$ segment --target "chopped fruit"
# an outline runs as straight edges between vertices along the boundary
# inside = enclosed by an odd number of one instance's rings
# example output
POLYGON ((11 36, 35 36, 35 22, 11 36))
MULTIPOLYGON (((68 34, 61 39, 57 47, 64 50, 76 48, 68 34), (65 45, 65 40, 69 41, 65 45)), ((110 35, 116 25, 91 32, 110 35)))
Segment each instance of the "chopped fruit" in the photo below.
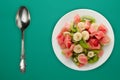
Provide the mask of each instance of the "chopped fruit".
POLYGON ((78 67, 82 67, 86 65, 84 64, 79 64, 78 67))
POLYGON ((72 53, 70 49, 63 49, 63 54, 64 54, 66 58, 70 58, 72 55, 72 53))
POLYGON ((98 40, 96 39, 90 39, 88 42, 90 49, 100 49, 101 47, 98 40))
POLYGON ((83 64, 87 64, 88 63, 88 59, 83 53, 79 55, 78 58, 79 63, 83 64))
POLYGON ((91 25, 88 31, 91 33, 93 33, 97 32, 98 28, 98 25, 95 23, 91 24, 91 25))
POLYGON ((64 36, 60 34, 57 38, 59 45, 63 44, 64 42, 65 37, 64 36))
POLYGON ((108 44, 110 41, 110 39, 106 34, 100 41, 101 44, 104 45, 108 44))
POLYGON ((87 55, 87 56, 91 58, 95 56, 94 52, 93 51, 89 51, 87 55))
POLYGON ((73 43, 70 47, 70 49, 72 52, 75 46, 73 43))
POLYGON ((91 34, 96 32, 96 29, 94 27, 90 27, 88 30, 91 34))
POLYGON ((76 24, 80 22, 80 16, 77 14, 74 18, 74 23, 76 24))
POLYGON ((89 29, 91 24, 89 20, 86 20, 85 23, 85 28, 88 29, 89 29))
POLYGON ((73 36, 73 40, 76 41, 80 41, 82 38, 82 34, 80 32, 76 32, 73 36))
POLYGON ((83 52, 83 50, 82 46, 78 44, 79 45, 74 46, 73 52, 74 51, 75 53, 79 53, 83 52))
POLYGON ((83 22, 79 22, 78 25, 79 30, 81 31, 85 30, 86 26, 85 28, 85 23, 83 22))
POLYGON ((107 29, 102 23, 98 28, 98 30, 103 32, 104 33, 108 32, 107 31, 107 29))
POLYGON ((99 40, 104 37, 105 34, 101 31, 99 31, 95 33, 95 37, 99 40))
POLYGON ((63 33, 64 37, 66 35, 71 35, 71 33, 67 31, 63 33))
POLYGON ((95 19, 93 17, 89 16, 81 16, 77 15, 74 17, 74 21, 70 23, 72 24, 66 23, 60 32, 57 37, 57 40, 59 45, 62 50, 62 52, 66 58, 70 59, 79 67, 80 67, 84 66, 88 64, 92 64, 98 61, 100 57, 104 54, 103 49, 103 48, 106 44, 110 43, 110 39, 108 35, 107 34, 107 27, 106 29, 105 25, 101 24, 100 25, 96 23, 95 24, 95 19))
POLYGON ((71 48, 70 47, 72 43, 71 40, 71 36, 70 35, 66 35, 65 38, 64 43, 67 48, 71 48))
POLYGON ((63 50, 64 49, 66 48, 65 44, 61 44, 60 46, 63 50))
POLYGON ((89 32, 87 31, 83 31, 82 34, 84 40, 88 40, 89 38, 89 32))

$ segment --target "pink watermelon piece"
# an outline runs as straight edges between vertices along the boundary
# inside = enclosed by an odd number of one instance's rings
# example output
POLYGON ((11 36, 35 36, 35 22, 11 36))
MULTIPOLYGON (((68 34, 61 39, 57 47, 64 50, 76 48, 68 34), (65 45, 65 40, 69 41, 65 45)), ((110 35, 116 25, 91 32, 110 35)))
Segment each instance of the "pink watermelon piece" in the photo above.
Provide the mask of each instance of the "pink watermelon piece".
POLYGON ((63 35, 62 32, 58 34, 60 35, 57 36, 58 43, 62 49, 66 48, 70 48, 71 44, 72 44, 71 40, 71 36, 69 35, 63 35))
POLYGON ((65 27, 63 27, 60 33, 64 34, 62 33, 69 31, 70 28, 67 26, 66 27, 67 24, 65 26, 65 27))
POLYGON ((60 34, 57 36, 58 45, 59 44, 62 49, 66 48, 65 44, 64 43, 65 38, 62 33, 58 33, 60 34))
POLYGON ((101 50, 98 55, 98 57, 101 57, 103 54, 104 53, 103 50, 101 50))
POLYGON ((63 27, 59 34, 58 33, 57 39, 61 39, 59 38, 64 37, 63 33, 69 30, 65 27, 63 27))
POLYGON ((60 34, 60 36, 59 34, 57 38, 59 45, 64 44, 64 41, 65 37, 64 36, 60 34))
POLYGON ((65 23, 64 27, 65 27, 68 32, 70 29, 70 23, 65 23))
POLYGON ((105 25, 101 24, 98 28, 98 30, 103 32, 104 33, 108 32, 107 31, 107 27, 106 29, 105 25))
POLYGON ((57 37, 57 39, 61 38, 63 36, 62 33, 59 33, 57 37))
POLYGON ((74 19, 74 23, 78 24, 80 21, 81 20, 79 15, 77 15, 79 14, 75 15, 74 19))
POLYGON ((71 41, 65 41, 64 43, 66 47, 66 48, 70 48, 72 43, 71 41))
POLYGON ((61 49, 65 49, 66 47, 66 45, 64 44, 62 44, 60 45, 61 49))
POLYGON ((70 47, 70 49, 72 52, 75 46, 73 43, 70 47))
POLYGON ((66 58, 70 58, 72 55, 72 53, 70 49, 63 49, 63 52, 66 58))
POLYGON ((101 45, 100 45, 98 40, 93 38, 94 39, 91 38, 88 42, 88 44, 91 50, 92 49, 100 49, 101 47, 101 45))
POLYGON ((88 29, 89 29, 91 24, 89 20, 86 20, 85 23, 85 28, 88 29))
POLYGON ((105 34, 101 31, 97 31, 95 34, 95 37, 99 40, 104 37, 105 34))
POLYGON ((72 43, 71 40, 71 36, 70 35, 66 35, 65 38, 64 43, 67 48, 71 48, 70 47, 72 43))
POLYGON ((101 44, 104 45, 108 44, 110 41, 110 39, 106 34, 100 41, 101 44))
POLYGON ((89 44, 90 49, 100 49, 101 47, 101 45, 99 43, 98 46, 94 46, 89 44))
POLYGON ((86 64, 81 64, 81 63, 77 66, 80 67, 82 67, 86 64))
POLYGON ((92 34, 93 33, 95 33, 98 31, 92 26, 90 26, 91 27, 87 30, 92 34))
POLYGON ((67 41, 71 41, 71 39, 72 39, 70 35, 65 35, 65 40, 67 41))
POLYGON ((96 33, 92 33, 91 32, 90 37, 94 37, 96 33))
POLYGON ((82 64, 87 64, 88 63, 88 59, 84 54, 80 54, 78 57, 78 61, 82 64))

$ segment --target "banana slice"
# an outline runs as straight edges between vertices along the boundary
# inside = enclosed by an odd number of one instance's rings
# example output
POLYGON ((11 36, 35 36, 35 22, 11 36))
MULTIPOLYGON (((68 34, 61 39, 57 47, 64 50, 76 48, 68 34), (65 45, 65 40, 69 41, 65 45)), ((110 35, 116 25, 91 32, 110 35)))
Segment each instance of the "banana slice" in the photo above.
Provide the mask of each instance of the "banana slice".
POLYGON ((88 40, 90 35, 89 36, 89 32, 88 31, 84 31, 81 33, 84 40, 88 40))
POLYGON ((99 25, 95 23, 92 23, 91 26, 92 27, 93 27, 97 32, 98 28, 99 25))
POLYGON ((82 46, 78 44, 78 45, 75 46, 73 50, 75 53, 79 53, 83 52, 83 50, 82 46))
POLYGON ((80 30, 81 31, 85 30, 85 23, 84 22, 80 22, 79 21, 78 26, 80 30))
POLYGON ((80 41, 82 38, 82 34, 80 32, 76 32, 73 36, 73 40, 76 41, 80 41))
POLYGON ((66 32, 63 33, 63 35, 71 35, 71 33, 66 31, 66 32))
POLYGON ((91 58, 96 55, 94 53, 93 51, 89 51, 87 55, 87 56, 91 58))

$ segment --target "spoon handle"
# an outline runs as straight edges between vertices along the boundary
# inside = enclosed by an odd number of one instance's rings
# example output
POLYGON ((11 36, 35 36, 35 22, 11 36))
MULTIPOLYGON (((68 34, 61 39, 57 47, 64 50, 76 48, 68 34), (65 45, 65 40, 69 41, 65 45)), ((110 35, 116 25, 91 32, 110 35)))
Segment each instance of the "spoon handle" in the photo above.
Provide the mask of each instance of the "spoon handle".
POLYGON ((25 61, 25 57, 24 44, 24 31, 22 31, 22 35, 21 48, 21 55, 20 68, 21 72, 25 72, 25 68, 26 66, 25 61))

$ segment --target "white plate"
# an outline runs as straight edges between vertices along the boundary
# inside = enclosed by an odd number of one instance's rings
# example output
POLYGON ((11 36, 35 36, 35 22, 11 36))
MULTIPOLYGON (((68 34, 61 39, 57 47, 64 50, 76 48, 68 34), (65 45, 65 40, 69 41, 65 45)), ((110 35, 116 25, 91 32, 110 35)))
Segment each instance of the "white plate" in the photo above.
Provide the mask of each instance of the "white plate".
POLYGON ((78 9, 73 11, 72 11, 64 15, 57 23, 53 31, 52 38, 52 45, 55 53, 58 59, 66 66, 72 69, 82 71, 91 70, 96 68, 100 66, 107 61, 107 60, 110 56, 112 52, 114 45, 114 34, 111 26, 107 19, 102 15, 99 13, 95 11, 87 9, 78 9), (106 34, 110 37, 111 41, 109 45, 105 46, 103 50, 104 50, 104 54, 103 55, 96 63, 92 64, 88 64, 84 66, 79 68, 80 67, 78 67, 73 63, 71 59, 66 59, 64 55, 62 54, 61 53, 61 49, 58 43, 56 38, 59 33, 65 24, 66 22, 70 22, 73 21, 74 17, 77 13, 78 14, 81 16, 85 15, 89 15, 95 18, 96 19, 96 23, 101 24, 99 23, 103 23, 108 29, 108 33, 106 34))

